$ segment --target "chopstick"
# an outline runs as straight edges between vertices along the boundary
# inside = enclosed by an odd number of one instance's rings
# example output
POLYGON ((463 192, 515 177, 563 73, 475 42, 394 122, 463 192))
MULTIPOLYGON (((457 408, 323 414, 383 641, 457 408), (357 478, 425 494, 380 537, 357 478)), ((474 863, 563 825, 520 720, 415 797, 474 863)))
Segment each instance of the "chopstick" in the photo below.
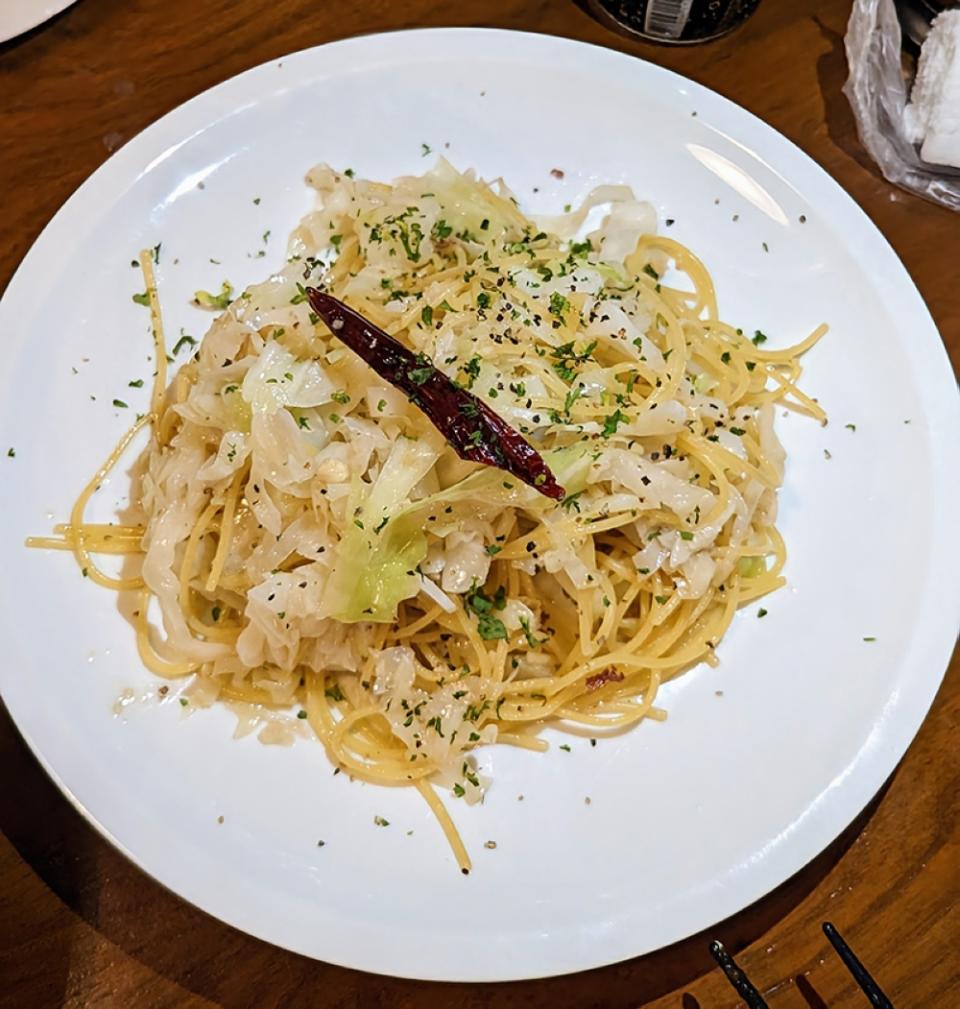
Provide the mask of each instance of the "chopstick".
POLYGON ((870 974, 852 951, 833 924, 825 921, 822 926, 823 931, 840 958, 875 1009, 894 1009, 893 1005, 870 974))
POLYGON ((711 954, 722 969, 728 980, 744 1001, 748 1009, 769 1009, 766 1002, 719 940, 713 940, 709 947, 711 954))
MULTIPOLYGON (((894 1009, 893 1005, 870 974, 852 951, 833 924, 829 922, 824 922, 822 928, 825 935, 867 998, 874 1009, 894 1009)), ((710 953, 721 968, 729 982, 746 1004, 747 1009, 770 1009, 766 1002, 719 940, 713 940, 709 946, 710 953)))

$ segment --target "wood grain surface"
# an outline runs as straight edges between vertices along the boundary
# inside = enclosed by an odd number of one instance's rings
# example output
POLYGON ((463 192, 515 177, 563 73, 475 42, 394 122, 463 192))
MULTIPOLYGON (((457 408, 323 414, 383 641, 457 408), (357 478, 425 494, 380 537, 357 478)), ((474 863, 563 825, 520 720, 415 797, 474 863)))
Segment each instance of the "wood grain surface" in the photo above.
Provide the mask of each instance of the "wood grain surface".
MULTIPOLYGON (((900 1009, 956 1009, 960 1002, 960 667, 956 657, 919 736, 882 792, 847 832, 813 863, 767 898, 707 932, 651 955, 568 978, 487 986, 447 985, 392 980, 317 963, 267 946, 211 919, 159 887, 104 842, 60 795, 30 755, 3 709, 0 713, 0 1005, 12 1009, 145 1009, 365 1007, 636 1007, 722 1009, 740 1004, 706 953, 708 937, 722 937, 775 1009, 864 1009, 866 1002, 828 947, 819 926, 827 918, 839 926, 900 1009)), ((434 25, 490 25, 565 35, 620 49, 677 70, 733 99, 783 132, 837 178, 885 233, 921 289, 957 365, 960 360, 960 217, 889 187, 860 148, 841 87, 846 73, 842 42, 850 0, 766 0, 748 25, 720 42, 680 50, 642 45, 616 37, 568 0, 402 0, 347 3, 318 0, 81 0, 54 21, 0 48, 0 200, 3 204, 0 291, 44 225, 69 195, 109 154, 156 118, 197 93, 267 59, 333 39, 381 30, 434 25)))

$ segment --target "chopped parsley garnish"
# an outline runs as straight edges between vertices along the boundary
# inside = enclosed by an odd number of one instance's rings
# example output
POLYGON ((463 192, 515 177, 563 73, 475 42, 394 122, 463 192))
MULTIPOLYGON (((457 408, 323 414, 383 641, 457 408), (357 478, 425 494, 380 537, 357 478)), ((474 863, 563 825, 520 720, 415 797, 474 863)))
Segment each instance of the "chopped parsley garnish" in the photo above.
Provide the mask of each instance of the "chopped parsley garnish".
POLYGON ((375 815, 373 819, 374 824, 378 826, 383 827, 389 826, 389 821, 379 815, 375 815))
POLYGON ((194 347, 198 342, 191 336, 184 333, 181 329, 181 334, 180 338, 174 346, 172 352, 173 357, 177 356, 181 349, 185 346, 194 347))
POLYGON ((563 313, 569 309, 570 305, 569 300, 558 292, 554 291, 550 296, 549 305, 549 311, 558 317, 562 317, 563 313))
POLYGON ((121 408, 128 408, 128 404, 120 399, 114 398, 112 402, 114 407, 121 408))
POLYGON ((488 555, 493 556, 501 552, 502 548, 501 546, 493 544, 486 546, 485 550, 488 555))
POLYGON ((560 503, 560 506, 566 510, 575 509, 578 514, 581 510, 578 500, 584 492, 583 490, 566 495, 560 503))
POLYGON ((660 277, 659 273, 648 263, 643 268, 643 272, 650 277, 656 281, 659 281, 660 277))
POLYGON ((768 338, 763 332, 758 329, 755 333, 752 339, 753 344, 758 346, 766 342, 768 338))
POLYGON ((433 319, 433 310, 431 306, 427 305, 421 311, 421 319, 425 326, 431 326, 433 319))
POLYGON ((468 389, 471 389, 479 375, 480 369, 480 359, 479 355, 475 355, 463 366, 463 370, 467 375, 469 379, 467 386, 468 389))
POLYGON ((574 342, 571 341, 551 350, 551 356, 557 360, 553 367, 555 371, 564 381, 572 382, 577 376, 576 366, 590 360, 593 352, 597 345, 597 341, 592 341, 578 353, 574 348, 574 342))
POLYGON ((664 595, 655 595, 655 601, 660 605, 665 605, 669 601, 669 597, 664 595))
POLYGON ((329 698, 337 702, 341 702, 345 699, 340 687, 339 684, 335 684, 333 687, 325 689, 325 697, 329 698))
POLYGON ((347 404, 350 400, 350 395, 346 392, 342 390, 339 390, 334 392, 331 396, 332 400, 342 405, 347 404))
POLYGON ((729 363, 731 359, 731 356, 729 352, 724 351, 721 355, 721 362, 725 364, 729 363))
POLYGON ((740 437, 746 434, 745 430, 739 427, 731 426, 729 429, 730 433, 736 436, 740 437))
POLYGON ((138 379, 136 380, 132 380, 128 382, 128 387, 135 388, 141 388, 144 384, 144 379, 138 379))
POLYGON ((694 536, 693 532, 686 530, 681 530, 680 535, 681 539, 685 541, 689 541, 693 540, 694 536))
POLYGON ((132 295, 132 300, 136 303, 142 306, 149 307, 150 305, 149 291, 146 291, 142 293, 132 295))
POLYGON ((619 424, 629 421, 628 416, 617 409, 615 412, 604 419, 603 428, 601 433, 604 438, 608 438, 615 434, 619 424))
POLYGON ((297 713, 297 719, 306 719, 308 716, 306 710, 300 709, 297 713))
POLYGON ((478 308, 483 309, 489 308, 491 301, 490 294, 482 290, 477 297, 477 302, 478 308))
POLYGON ((387 403, 385 399, 379 399, 377 406, 377 411, 381 412, 386 408, 387 403))
POLYGON ((478 633, 483 640, 505 640, 507 637, 507 632, 504 624, 499 618, 485 614, 478 617, 478 633))
POLYGON ((436 370, 432 364, 427 364, 420 367, 412 368, 407 371, 407 376, 409 380, 417 385, 421 385, 429 380, 436 370))
POLYGON ((532 633, 529 620, 525 617, 521 617, 519 622, 525 636, 528 646, 532 649, 539 647, 544 641, 536 638, 532 633))
POLYGON ((421 156, 425 157, 432 153, 432 148, 426 143, 421 143, 421 156))
POLYGON ((758 618, 763 618, 768 614, 768 610, 764 608, 760 608, 757 614, 758 618))

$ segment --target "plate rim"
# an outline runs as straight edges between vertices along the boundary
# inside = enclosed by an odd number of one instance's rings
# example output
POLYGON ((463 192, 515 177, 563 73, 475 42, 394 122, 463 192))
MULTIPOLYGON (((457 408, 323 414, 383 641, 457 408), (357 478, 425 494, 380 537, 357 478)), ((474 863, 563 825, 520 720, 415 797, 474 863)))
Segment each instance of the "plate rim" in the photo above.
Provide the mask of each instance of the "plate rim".
POLYGON ((65 11, 79 0, 46 0, 45 3, 38 4, 38 10, 32 11, 19 21, 12 21, 5 29, 0 21, 0 44, 12 41, 33 30, 43 25, 65 11))
MULTIPOLYGON (((189 132, 167 146, 163 135, 188 108, 212 104, 243 78, 254 78, 287 61, 311 61, 334 48, 373 49, 398 38, 461 36, 465 38, 510 40, 512 47, 549 46, 585 54, 585 59, 617 62, 624 68, 639 66, 674 89, 682 86, 692 99, 703 98, 746 123, 766 140, 803 162, 807 171, 855 216, 873 248, 881 250, 918 318, 918 328, 930 331, 925 350, 953 372, 938 329, 913 279, 888 240, 850 194, 806 152, 758 116, 715 91, 665 67, 606 46, 543 33, 496 28, 444 27, 375 32, 332 41, 269 59, 200 92, 150 123, 91 173, 46 223, 11 277, 0 301, 0 325, 52 240, 53 228, 72 213, 81 213, 90 193, 117 174, 126 186, 189 139, 189 132), (161 152, 150 158, 157 141, 165 145, 161 152)), ((714 903, 709 915, 714 925, 752 905, 806 866, 856 819, 895 769, 915 737, 940 688, 953 647, 946 618, 940 635, 928 633, 924 645, 930 670, 907 706, 902 706, 892 736, 887 722, 882 756, 862 767, 861 750, 856 759, 856 772, 845 784, 846 801, 827 827, 820 819, 806 830, 786 859, 782 855, 771 873, 771 860, 741 883, 735 898, 714 903), (785 872, 779 861, 790 863, 785 872)), ((85 806, 45 756, 4 696, 13 723, 38 762, 74 807, 106 841, 162 887, 213 918, 273 945, 344 967, 392 976, 435 981, 490 982, 558 976, 558 970, 534 966, 519 970, 511 963, 503 971, 472 974, 445 969, 402 971, 372 967, 361 956, 328 958, 309 947, 276 940, 244 919, 244 915, 213 910, 165 882, 154 868, 149 868, 85 806)), ((609 954, 572 956, 560 975, 606 966, 669 946, 712 924, 703 921, 686 924, 653 947, 634 950, 618 947, 609 954)), ((960 584, 941 600, 945 617, 960 612, 960 584)), ((952 412, 960 420, 960 396, 953 398, 952 412)), ((951 481, 960 490, 960 474, 951 481)), ((491 52, 485 47, 480 56, 490 58, 491 52)), ((935 445, 933 432, 929 433, 928 444, 935 445)), ((907 655, 918 645, 912 639, 907 655)))

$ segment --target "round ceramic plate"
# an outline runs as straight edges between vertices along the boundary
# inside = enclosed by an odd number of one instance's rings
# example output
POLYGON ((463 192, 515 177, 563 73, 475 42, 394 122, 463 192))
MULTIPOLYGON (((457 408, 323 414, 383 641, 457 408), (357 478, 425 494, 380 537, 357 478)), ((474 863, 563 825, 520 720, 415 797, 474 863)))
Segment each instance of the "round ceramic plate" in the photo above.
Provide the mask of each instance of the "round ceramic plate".
MULTIPOLYGON (((953 512, 960 490, 958 399, 947 359, 926 308, 896 255, 852 200, 801 151, 742 109, 673 73, 614 52, 553 38, 484 30, 440 30, 365 37, 299 53, 231 79, 169 114, 115 154, 64 206, 29 253, 0 306, 0 470, 6 492, 0 538, 0 682, 7 705, 33 751, 79 809, 143 870, 192 903, 242 930, 309 956, 389 975, 458 980, 529 978, 590 968, 658 948, 731 915, 785 880, 840 833, 895 768, 933 699, 955 638, 960 584, 953 512), (592 746, 583 738, 541 756, 500 747, 482 751, 481 767, 495 779, 484 806, 452 805, 476 868, 468 879, 458 872, 440 831, 416 793, 362 785, 332 774, 322 747, 308 738, 287 749, 231 737, 236 719, 220 707, 196 712, 158 697, 113 595, 82 579, 69 555, 25 550, 24 537, 49 529, 147 399, 151 368, 145 311, 130 300, 143 284, 130 262, 140 248, 160 244, 159 284, 169 334, 202 334, 211 318, 188 304, 193 290, 255 281, 284 260, 284 237, 311 204, 303 173, 319 160, 380 180, 426 170, 438 152, 488 178, 505 176, 527 210, 554 211, 603 182, 626 182, 655 204, 670 233, 696 250, 714 274, 724 317, 778 345, 796 341, 824 319, 832 329, 806 360, 804 387, 830 411, 828 428, 797 416, 779 418, 789 458, 779 521, 789 549, 788 588, 740 612, 719 650, 721 666, 691 670, 659 695, 670 717, 592 746)), ((94 513, 107 520, 123 502, 127 480, 121 472, 98 493, 94 513)))
POLYGON ((0 10, 0 43, 16 37, 45 22, 73 4, 77 0, 3 0, 0 10))

